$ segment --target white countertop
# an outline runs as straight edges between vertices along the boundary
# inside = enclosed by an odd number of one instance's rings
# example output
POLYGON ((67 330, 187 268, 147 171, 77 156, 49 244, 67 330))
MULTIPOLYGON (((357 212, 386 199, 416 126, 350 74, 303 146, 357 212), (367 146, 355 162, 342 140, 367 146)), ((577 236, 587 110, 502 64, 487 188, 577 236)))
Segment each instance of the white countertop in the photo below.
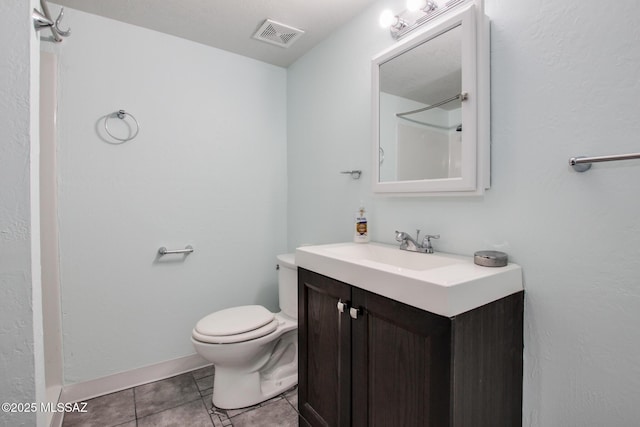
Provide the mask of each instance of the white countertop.
POLYGON ((429 254, 402 251, 396 246, 373 243, 343 243, 298 247, 295 258, 298 266, 426 311, 448 317, 452 317, 523 290, 521 266, 511 263, 504 267, 484 267, 473 264, 473 257, 441 253, 429 254))

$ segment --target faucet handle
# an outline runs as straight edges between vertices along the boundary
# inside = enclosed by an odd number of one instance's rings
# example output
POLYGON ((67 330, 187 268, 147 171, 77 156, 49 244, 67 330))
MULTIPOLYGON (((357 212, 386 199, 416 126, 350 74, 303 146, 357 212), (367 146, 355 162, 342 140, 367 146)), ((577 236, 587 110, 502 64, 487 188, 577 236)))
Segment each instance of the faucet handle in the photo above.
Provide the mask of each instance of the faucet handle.
POLYGON ((395 240, 400 243, 400 248, 401 250, 405 250, 408 246, 408 239, 412 239, 411 238, 407 233, 400 231, 396 230, 395 233, 396 233, 395 240))
POLYGON ((431 246, 431 239, 437 239, 441 238, 439 234, 435 235, 426 234, 422 241, 422 246, 426 248, 430 248, 431 246))
POLYGON ((422 242, 422 246, 424 250, 424 252, 429 254, 433 253, 433 247, 430 239, 439 239, 440 235, 439 234, 435 235, 432 235, 426 234, 422 242))

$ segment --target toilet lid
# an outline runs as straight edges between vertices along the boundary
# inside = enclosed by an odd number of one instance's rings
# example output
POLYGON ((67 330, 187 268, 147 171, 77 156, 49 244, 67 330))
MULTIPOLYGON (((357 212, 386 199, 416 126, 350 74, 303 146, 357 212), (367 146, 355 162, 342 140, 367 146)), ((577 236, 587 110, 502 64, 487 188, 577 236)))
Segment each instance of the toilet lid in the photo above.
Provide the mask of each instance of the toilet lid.
POLYGON ((194 328, 192 335, 195 340, 202 342, 214 344, 228 344, 244 342, 260 338, 269 334, 276 330, 279 324, 278 320, 274 319, 273 321, 259 328, 246 332, 233 335, 219 336, 205 335, 201 334, 194 328))
POLYGON ((224 309, 213 313, 201 319, 196 325, 194 331, 200 335, 209 336, 228 336, 241 334, 264 327, 274 321, 274 314, 262 306, 256 305, 248 305, 224 309))

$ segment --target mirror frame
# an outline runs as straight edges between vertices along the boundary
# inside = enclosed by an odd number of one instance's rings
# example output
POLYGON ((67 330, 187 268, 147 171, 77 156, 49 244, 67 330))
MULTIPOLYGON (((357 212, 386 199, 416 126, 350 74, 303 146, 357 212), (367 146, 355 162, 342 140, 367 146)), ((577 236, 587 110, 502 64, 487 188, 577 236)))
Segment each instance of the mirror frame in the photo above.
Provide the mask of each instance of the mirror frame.
POLYGON ((372 60, 372 106, 373 142, 372 147, 373 169, 373 192, 388 195, 420 196, 481 195, 490 185, 490 144, 489 140, 490 118, 489 65, 489 22, 483 13, 478 13, 475 4, 468 4, 463 7, 433 21, 414 34, 375 56, 372 60), (468 93, 468 99, 462 103, 462 121, 464 128, 462 139, 461 177, 452 178, 380 182, 380 126, 379 112, 380 108, 380 65, 458 26, 462 27, 462 91, 468 93))

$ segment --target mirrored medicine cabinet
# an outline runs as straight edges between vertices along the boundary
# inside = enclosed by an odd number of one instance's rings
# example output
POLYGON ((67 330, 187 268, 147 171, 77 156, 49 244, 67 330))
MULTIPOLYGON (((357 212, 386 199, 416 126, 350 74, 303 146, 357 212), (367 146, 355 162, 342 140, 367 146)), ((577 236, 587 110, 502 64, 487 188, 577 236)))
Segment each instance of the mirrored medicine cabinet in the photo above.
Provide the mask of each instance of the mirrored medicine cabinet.
POLYGON ((426 24, 410 36, 377 55, 372 59, 373 143, 373 191, 380 194, 397 195, 481 195, 489 186, 490 157, 489 136, 490 121, 489 108, 489 21, 475 4, 468 4, 426 24))

